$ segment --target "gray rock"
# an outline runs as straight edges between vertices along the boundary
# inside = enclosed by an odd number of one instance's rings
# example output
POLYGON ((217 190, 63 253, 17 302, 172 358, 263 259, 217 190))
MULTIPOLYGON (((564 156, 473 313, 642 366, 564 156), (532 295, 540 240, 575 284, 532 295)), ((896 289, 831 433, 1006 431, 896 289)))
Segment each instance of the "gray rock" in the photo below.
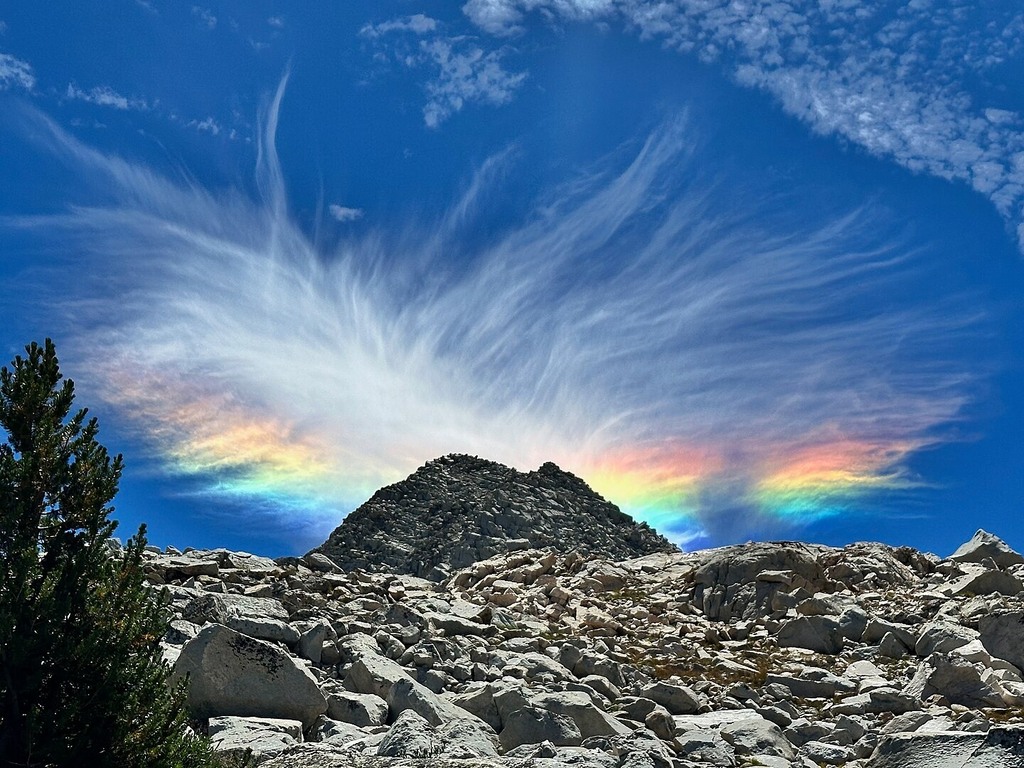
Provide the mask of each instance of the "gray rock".
POLYGON ((230 628, 242 634, 258 639, 291 645, 299 641, 300 634, 296 629, 284 621, 266 617, 244 616, 229 616, 224 619, 223 623, 230 628))
POLYGON ((328 557, 322 553, 318 552, 310 552, 302 558, 302 562, 313 571, 324 573, 342 573, 342 569, 328 557))
POLYGON ((469 618, 465 618, 457 615, 429 612, 424 615, 426 620, 434 629, 442 631, 446 636, 462 635, 467 636, 483 636, 488 637, 497 633, 497 628, 489 624, 480 623, 469 618))
POLYGON ((911 647, 907 645, 893 632, 886 632, 878 643, 878 652, 880 656, 896 659, 901 659, 908 655, 911 647))
POLYGON ((832 707, 832 713, 846 715, 855 715, 868 713, 875 714, 888 712, 900 714, 920 709, 922 705, 919 697, 905 694, 890 688, 878 688, 867 692, 844 698, 837 704, 832 707))
POLYGON ((782 685, 789 689, 793 696, 804 698, 831 698, 841 693, 850 693, 856 690, 856 683, 848 679, 837 676, 827 670, 804 666, 799 675, 780 675, 770 674, 766 676, 765 683, 782 685))
POLYGON ((599 675, 588 675, 581 679, 580 683, 585 684, 610 701, 614 701, 620 697, 621 693, 618 688, 609 681, 606 677, 599 675))
POLYGON ((249 597, 245 595, 200 593, 191 599, 182 609, 182 618, 198 624, 209 622, 226 624, 229 619, 243 617, 259 619, 276 619, 286 623, 289 618, 288 612, 279 600, 272 598, 249 597))
POLYGON ((302 722, 294 720, 252 717, 220 716, 209 718, 208 731, 213 747, 220 753, 226 756, 243 757, 249 749, 257 760, 265 759, 279 754, 303 740, 302 722))
POLYGON ((279 647, 241 634, 222 625, 214 624, 205 628, 184 646, 174 668, 173 676, 176 680, 187 675, 187 700, 189 709, 196 718, 224 715, 252 716, 300 720, 307 727, 327 710, 327 702, 311 673, 279 647))
POLYGON ((681 734, 676 737, 679 755, 696 763, 730 767, 735 766, 736 762, 732 750, 717 731, 701 729, 694 729, 681 734))
POLYGON ((404 757, 427 758, 435 757, 442 752, 443 746, 441 738, 425 719, 412 710, 401 712, 378 746, 376 755, 386 757, 404 757))
POLYGON ((1024 669, 1024 611, 1015 611, 996 614, 982 615, 978 623, 981 641, 985 648, 991 655, 1009 662, 1019 669, 1024 669))
POLYGON ((996 727, 990 730, 987 734, 962 732, 898 733, 884 735, 867 763, 867 768, 1021 768, 1024 764, 1024 729, 996 727))
POLYGON ((439 727, 438 730, 444 740, 443 757, 461 760, 468 760, 476 758, 496 758, 498 754, 498 742, 495 734, 488 729, 480 728, 476 722, 464 719, 455 719, 439 727))
POLYGON ((707 561, 694 572, 694 602, 710 620, 727 620, 734 618, 751 618, 768 612, 771 608, 772 597, 787 585, 773 577, 769 580, 759 580, 759 574, 785 572, 790 585, 796 577, 808 585, 824 587, 824 570, 818 559, 823 549, 812 545, 796 544, 759 543, 727 547, 712 551, 707 561))
POLYGON ((391 715, 395 716, 409 709, 413 710, 432 725, 438 726, 456 721, 471 723, 482 733, 493 735, 493 729, 485 722, 448 700, 434 693, 422 685, 407 678, 396 682, 389 690, 387 700, 391 715))
POLYGON ((355 725, 321 716, 308 732, 308 741, 328 741, 341 746, 357 741, 364 743, 368 734, 361 728, 355 725))
POLYGON ((790 620, 783 624, 779 631, 777 639, 780 646, 802 648, 820 653, 834 655, 842 651, 844 640, 838 621, 826 616, 807 616, 790 620))
POLYGON ((738 755, 765 755, 792 760, 797 754, 778 726, 760 717, 754 717, 722 726, 720 732, 723 739, 732 746, 738 755))
POLYGON ((914 649, 915 654, 923 658, 934 652, 946 653, 967 644, 978 637, 978 633, 972 629, 947 621, 933 621, 925 626, 917 640, 914 649))
POLYGON ((961 545, 948 559, 956 562, 969 563, 982 563, 989 559, 1001 568, 1007 568, 1013 565, 1024 563, 1024 557, 1012 549, 1000 538, 983 530, 979 529, 969 541, 961 545))
POLYGON ((918 630, 908 625, 879 619, 871 619, 865 628, 862 638, 862 642, 871 644, 879 642, 886 634, 891 633, 908 649, 913 648, 917 641, 918 630))
POLYGON ((382 725, 387 721, 389 709, 386 701, 373 694, 363 694, 337 689, 331 689, 325 693, 328 705, 327 716, 334 720, 362 727, 382 725))
POLYGON ((531 706, 526 706, 509 714, 499 737, 502 748, 507 751, 525 744, 535 744, 547 741, 556 746, 578 746, 583 738, 581 731, 572 717, 531 706))
POLYGON ((669 711, 662 706, 659 705, 644 718, 644 725, 652 732, 660 738, 666 741, 670 741, 674 738, 675 732, 675 724, 669 711))
POLYGON ((1018 577, 1005 571, 987 569, 975 574, 970 574, 954 581, 949 588, 949 594, 960 596, 971 596, 995 594, 1010 595, 1017 595, 1024 589, 1024 585, 1018 577))
POLYGON ((321 622, 316 624, 301 635, 298 644, 298 652, 304 658, 316 664, 320 664, 321 660, 324 641, 328 638, 330 628, 321 622))
POLYGON ((970 707, 1004 707, 1001 692, 982 679, 981 671, 978 667, 962 658, 952 655, 933 653, 925 660, 921 662, 914 677, 903 691, 904 695, 924 700, 935 694, 943 695, 951 704, 959 704, 970 707))
MULTIPOLYGON (((451 702, 482 720, 492 727, 496 732, 500 732, 502 728, 502 720, 493 696, 495 690, 502 690, 493 683, 488 683, 479 687, 473 688, 450 698, 451 702)), ((525 696, 520 706, 526 706, 525 696)))
POLYGON ((845 639, 856 642, 860 642, 862 638, 870 617, 861 607, 853 606, 844 610, 839 617, 840 632, 845 639))
POLYGON ((532 706, 559 714, 567 716, 575 722, 584 739, 594 736, 611 736, 631 733, 632 729, 605 712, 597 708, 585 693, 570 691, 541 693, 529 699, 532 706))
POLYGON ((349 670, 345 678, 345 687, 354 692, 358 693, 373 694, 381 698, 386 699, 391 688, 395 683, 404 680, 411 680, 409 673, 402 667, 394 661, 373 652, 361 652, 349 670))
POLYGON ((809 741, 800 748, 800 754, 804 757, 809 759, 816 765, 844 765, 853 758, 853 751, 847 746, 816 741, 809 741))
POLYGON ((664 707, 673 715, 684 715, 697 713, 702 708, 703 703, 698 695, 691 689, 685 685, 656 682, 645 687, 640 691, 640 695, 664 707))

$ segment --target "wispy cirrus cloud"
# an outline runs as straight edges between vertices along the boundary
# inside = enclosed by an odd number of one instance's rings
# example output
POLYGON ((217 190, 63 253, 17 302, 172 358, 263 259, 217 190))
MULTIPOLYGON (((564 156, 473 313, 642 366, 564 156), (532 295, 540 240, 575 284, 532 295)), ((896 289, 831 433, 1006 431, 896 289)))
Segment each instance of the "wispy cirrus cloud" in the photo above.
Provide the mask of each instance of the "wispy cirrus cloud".
POLYGON ((508 48, 485 49, 471 37, 446 35, 437 20, 422 14, 418 14, 374 24, 366 24, 359 34, 377 45, 378 56, 410 69, 426 70, 429 74, 425 86, 427 101, 423 108, 424 123, 434 129, 469 103, 482 103, 498 106, 507 103, 526 80, 527 73, 506 70, 504 61, 508 53, 508 48))
POLYGON ((213 498, 258 499, 273 514, 301 519, 319 534, 380 485, 400 478, 429 458, 453 451, 471 452, 528 469, 548 459, 579 473, 628 510, 684 541, 700 535, 711 542, 786 530, 820 516, 855 509, 866 493, 914 485, 906 463, 916 451, 944 440, 944 426, 956 420, 981 374, 963 351, 980 318, 964 298, 907 291, 932 269, 928 259, 888 237, 870 210, 851 211, 811 225, 781 206, 759 211, 757 196, 702 181, 687 120, 671 119, 635 147, 625 163, 610 157, 538 199, 532 213, 471 250, 464 244, 486 214, 479 192, 512 170, 516 154, 505 152, 487 163, 464 197, 433 225, 382 229, 345 239, 336 250, 324 254, 289 215, 273 142, 282 90, 267 116, 260 156, 260 200, 206 190, 90 149, 38 115, 49 144, 116 200, 18 223, 74 238, 95 276, 74 298, 73 349, 93 378, 82 382, 120 410, 168 472, 198 476, 213 498))
POLYGON ((34 90, 36 80, 31 65, 27 62, 19 59, 10 54, 0 52, 0 91, 12 88, 21 88, 28 91, 34 90))
POLYGON ((87 90, 82 89, 73 83, 69 83, 64 94, 66 98, 90 103, 100 106, 110 107, 122 111, 132 110, 137 111, 146 111, 150 106, 144 99, 124 96, 108 86, 97 86, 87 90))
POLYGON ((965 183, 990 200, 1015 233, 1024 251, 1024 116, 1004 107, 1005 94, 986 85, 992 72, 1003 66, 1021 66, 1024 53, 1024 14, 1011 3, 860 2, 803 0, 755 0, 746 3, 712 0, 468 0, 462 10, 479 29, 503 39, 527 33, 531 21, 618 21, 628 30, 709 63, 724 65, 741 84, 770 92, 784 109, 819 133, 841 136, 866 150, 915 171, 965 183))

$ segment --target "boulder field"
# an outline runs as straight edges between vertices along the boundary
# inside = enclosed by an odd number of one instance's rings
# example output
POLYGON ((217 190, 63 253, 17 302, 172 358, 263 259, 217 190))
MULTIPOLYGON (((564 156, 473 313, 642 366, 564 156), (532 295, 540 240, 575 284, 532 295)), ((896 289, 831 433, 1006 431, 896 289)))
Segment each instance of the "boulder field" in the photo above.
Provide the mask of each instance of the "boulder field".
POLYGON ((1024 559, 993 535, 980 531, 948 558, 866 542, 839 548, 791 542, 756 543, 683 554, 650 539, 654 553, 604 557, 526 539, 511 549, 469 564, 441 556, 411 567, 433 578, 337 563, 325 551, 276 560, 225 550, 148 551, 146 568, 150 583, 168 591, 173 619, 161 645, 177 677, 186 677, 191 711, 224 752, 251 751, 265 768, 563 768, 689 768, 693 767, 1024 768, 1024 559))

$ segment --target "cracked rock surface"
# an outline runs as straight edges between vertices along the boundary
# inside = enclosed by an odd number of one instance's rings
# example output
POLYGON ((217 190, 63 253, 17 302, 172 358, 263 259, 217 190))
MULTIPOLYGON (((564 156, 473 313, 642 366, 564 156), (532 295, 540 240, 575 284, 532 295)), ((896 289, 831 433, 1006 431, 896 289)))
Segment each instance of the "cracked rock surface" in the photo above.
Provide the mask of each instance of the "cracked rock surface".
POLYGON ((403 481, 377 491, 368 501, 351 513, 317 550, 342 568, 409 574, 442 581, 453 571, 500 553, 548 546, 565 552, 574 551, 615 560, 658 552, 677 551, 676 547, 648 526, 635 521, 592 490, 584 481, 549 462, 532 472, 523 473, 494 462, 467 455, 454 454, 431 461, 403 481))

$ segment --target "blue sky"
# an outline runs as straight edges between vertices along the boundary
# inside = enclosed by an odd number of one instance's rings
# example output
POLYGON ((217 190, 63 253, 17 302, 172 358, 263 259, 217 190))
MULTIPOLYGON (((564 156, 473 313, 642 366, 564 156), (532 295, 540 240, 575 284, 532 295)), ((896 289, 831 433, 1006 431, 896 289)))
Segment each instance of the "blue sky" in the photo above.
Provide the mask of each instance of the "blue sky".
POLYGON ((461 4, 393 2, 374 5, 132 2, 5 7, 0 16, 0 348, 7 361, 30 340, 52 336, 82 403, 100 418, 103 440, 128 462, 116 513, 128 532, 145 519, 157 545, 225 546, 276 555, 306 551, 376 489, 444 452, 469 452, 528 469, 552 459, 686 547, 758 538, 797 538, 831 543, 875 539, 948 553, 981 526, 1024 548, 1024 369, 1024 67, 1024 17, 1013 3, 722 2, 617 0, 474 0, 461 4))

